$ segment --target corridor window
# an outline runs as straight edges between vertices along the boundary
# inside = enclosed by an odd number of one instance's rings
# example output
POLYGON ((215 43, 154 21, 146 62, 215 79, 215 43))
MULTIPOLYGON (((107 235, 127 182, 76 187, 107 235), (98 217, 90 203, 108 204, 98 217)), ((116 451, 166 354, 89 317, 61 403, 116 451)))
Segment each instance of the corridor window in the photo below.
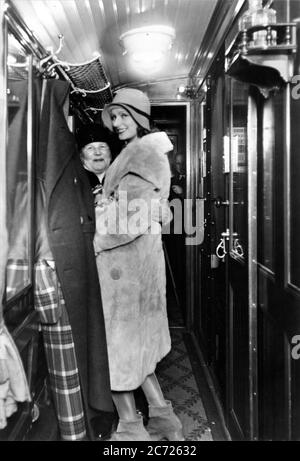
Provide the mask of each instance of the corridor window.
POLYGON ((30 232, 30 210, 28 182, 28 154, 27 147, 28 119, 28 57, 19 43, 10 33, 8 39, 7 74, 8 131, 7 154, 7 226, 9 247, 6 274, 6 300, 10 299, 30 284, 29 252, 30 232))

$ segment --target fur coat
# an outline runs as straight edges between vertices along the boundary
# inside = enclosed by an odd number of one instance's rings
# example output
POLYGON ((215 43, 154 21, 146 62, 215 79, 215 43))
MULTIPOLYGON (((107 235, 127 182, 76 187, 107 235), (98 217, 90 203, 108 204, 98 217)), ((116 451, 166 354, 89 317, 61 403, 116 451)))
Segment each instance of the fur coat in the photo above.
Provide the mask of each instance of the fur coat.
POLYGON ((107 171, 102 204, 96 207, 96 231, 94 242, 103 303, 108 350, 111 387, 113 391, 128 391, 139 387, 148 375, 154 372, 157 364, 170 350, 171 346, 166 309, 166 280, 164 255, 162 245, 160 224, 151 220, 151 207, 156 206, 159 200, 168 198, 170 183, 170 168, 166 153, 174 148, 164 132, 156 132, 134 140, 125 147, 107 171))

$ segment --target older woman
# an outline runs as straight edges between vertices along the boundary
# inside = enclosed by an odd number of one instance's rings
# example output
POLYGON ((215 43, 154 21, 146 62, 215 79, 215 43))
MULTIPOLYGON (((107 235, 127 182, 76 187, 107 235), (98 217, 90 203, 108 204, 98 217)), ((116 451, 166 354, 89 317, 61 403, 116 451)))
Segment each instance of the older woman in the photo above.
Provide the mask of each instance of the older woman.
POLYGON ((124 148, 107 171, 102 202, 96 209, 97 229, 94 242, 103 301, 108 350, 111 386, 113 399, 119 415, 119 425, 111 440, 155 440, 165 438, 169 440, 184 440, 182 432, 182 424, 174 413, 170 402, 165 400, 154 372, 157 364, 170 351, 171 345, 166 310, 166 285, 164 256, 162 246, 160 225, 151 218, 151 209, 159 200, 168 198, 170 183, 170 170, 166 153, 173 148, 165 132, 150 132, 150 103, 148 97, 137 89, 123 89, 118 91, 112 103, 104 107, 102 118, 106 127, 116 132, 120 140, 124 142, 124 148), (141 385, 149 405, 149 422, 146 430, 143 425, 142 417, 137 414, 133 392, 132 391, 141 385))

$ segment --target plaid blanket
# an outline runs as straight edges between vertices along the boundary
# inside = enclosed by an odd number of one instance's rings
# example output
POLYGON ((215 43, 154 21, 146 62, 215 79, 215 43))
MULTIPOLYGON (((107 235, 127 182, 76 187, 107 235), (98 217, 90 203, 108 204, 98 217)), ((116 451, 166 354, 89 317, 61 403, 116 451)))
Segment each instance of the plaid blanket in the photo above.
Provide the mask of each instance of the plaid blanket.
POLYGON ((44 260, 40 260, 35 265, 35 292, 34 297, 36 310, 39 312, 45 350, 50 380, 61 436, 65 440, 78 440, 83 439, 86 435, 86 430, 79 376, 76 359, 74 342, 65 303, 59 281, 57 277, 56 270, 52 267, 44 260))
POLYGON ((29 272, 29 261, 26 259, 19 259, 9 258, 7 262, 6 269, 6 296, 8 300, 25 287, 30 283, 29 272))

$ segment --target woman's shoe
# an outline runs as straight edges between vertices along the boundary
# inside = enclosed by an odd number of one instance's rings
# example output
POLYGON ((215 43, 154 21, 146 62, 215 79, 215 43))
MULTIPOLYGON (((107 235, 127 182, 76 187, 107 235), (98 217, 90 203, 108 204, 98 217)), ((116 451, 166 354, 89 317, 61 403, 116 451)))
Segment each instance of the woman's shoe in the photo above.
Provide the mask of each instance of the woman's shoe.
POLYGON ((167 405, 162 407, 160 406, 153 406, 149 405, 149 421, 147 426, 147 430, 151 436, 152 441, 162 440, 164 438, 170 441, 184 441, 185 439, 183 433, 183 427, 181 422, 175 414, 173 410, 172 403, 166 399, 167 405))
POLYGON ((119 420, 119 425, 118 423, 117 429, 113 434, 109 441, 150 441, 152 440, 149 434, 145 428, 143 424, 143 418, 141 415, 137 415, 137 418, 134 420, 119 420))

